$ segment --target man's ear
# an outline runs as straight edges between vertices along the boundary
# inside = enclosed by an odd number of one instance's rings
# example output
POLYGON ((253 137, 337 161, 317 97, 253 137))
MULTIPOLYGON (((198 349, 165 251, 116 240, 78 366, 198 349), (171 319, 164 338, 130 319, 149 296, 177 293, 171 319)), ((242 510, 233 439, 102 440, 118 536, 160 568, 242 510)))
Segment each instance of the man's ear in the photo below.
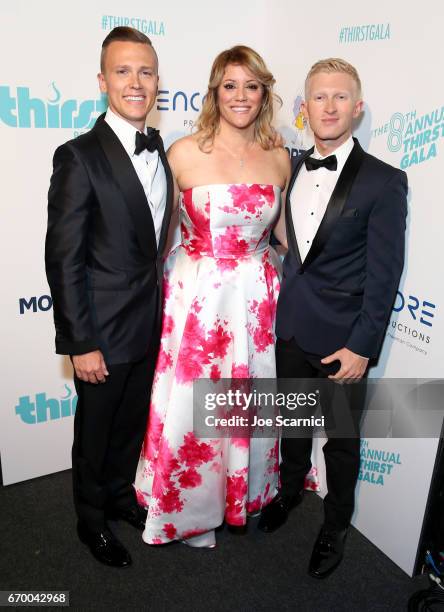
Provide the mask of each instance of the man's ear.
POLYGON ((359 116, 362 112, 364 107, 364 103, 363 100, 358 100, 355 104, 354 110, 353 113, 353 118, 355 119, 359 117, 359 116))
POLYGON ((99 86, 101 93, 107 93, 107 89, 105 77, 104 77, 103 73, 98 73, 97 76, 99 86))

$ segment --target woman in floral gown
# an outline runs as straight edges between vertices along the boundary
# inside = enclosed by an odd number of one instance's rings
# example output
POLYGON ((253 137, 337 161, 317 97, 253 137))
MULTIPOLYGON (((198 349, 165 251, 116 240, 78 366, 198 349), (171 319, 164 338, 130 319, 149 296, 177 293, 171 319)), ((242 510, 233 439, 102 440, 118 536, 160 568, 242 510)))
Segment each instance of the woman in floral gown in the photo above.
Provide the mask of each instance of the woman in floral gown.
POLYGON ((281 204, 290 175, 290 163, 286 151, 277 144, 276 134, 271 126, 273 111, 273 77, 258 54, 248 47, 238 46, 219 54, 213 65, 208 90, 195 134, 177 141, 169 150, 169 160, 177 184, 182 242, 167 258, 165 268, 165 301, 161 343, 151 400, 149 421, 135 482, 139 503, 149 508, 143 539, 150 544, 160 544, 179 539, 193 546, 215 546, 214 529, 225 520, 230 525, 241 526, 246 523, 247 513, 256 513, 274 497, 278 474, 278 448, 276 439, 254 438, 219 438, 198 438, 193 431, 193 381, 197 379, 275 378, 274 337, 274 319, 279 288, 278 259, 269 242, 271 229, 285 243, 281 204))

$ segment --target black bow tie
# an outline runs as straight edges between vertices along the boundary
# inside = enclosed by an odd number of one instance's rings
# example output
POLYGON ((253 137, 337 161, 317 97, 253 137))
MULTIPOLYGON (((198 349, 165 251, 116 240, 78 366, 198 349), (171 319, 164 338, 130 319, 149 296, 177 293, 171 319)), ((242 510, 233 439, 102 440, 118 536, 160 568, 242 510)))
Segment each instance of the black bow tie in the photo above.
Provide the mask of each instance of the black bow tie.
POLYGON ((317 159, 312 157, 308 157, 305 161, 305 165, 308 172, 309 171, 316 170, 322 167, 324 167, 331 171, 337 170, 337 159, 335 155, 331 155, 323 159, 317 159))
POLYGON ((142 133, 138 131, 136 132, 135 143, 135 149, 134 154, 139 155, 143 150, 147 149, 149 152, 153 152, 158 146, 159 131, 153 128, 149 127, 147 130, 147 134, 142 133))

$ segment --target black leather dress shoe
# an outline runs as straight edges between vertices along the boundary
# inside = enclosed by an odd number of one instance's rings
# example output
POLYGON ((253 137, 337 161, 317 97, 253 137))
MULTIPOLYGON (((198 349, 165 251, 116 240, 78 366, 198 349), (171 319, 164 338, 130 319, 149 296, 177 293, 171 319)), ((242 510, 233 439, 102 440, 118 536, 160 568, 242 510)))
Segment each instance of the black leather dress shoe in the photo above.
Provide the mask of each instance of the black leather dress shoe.
POLYGON ((308 572, 310 576, 317 578, 325 578, 331 574, 339 565, 343 557, 345 541, 347 533, 347 529, 339 531, 331 531, 322 527, 314 546, 312 555, 310 560, 308 572))
POLYGON ((266 533, 270 533, 280 528, 286 521, 291 510, 302 502, 303 496, 303 490, 295 496, 290 497, 279 494, 262 510, 258 524, 258 529, 266 533))
POLYGON ((112 510, 107 514, 107 518, 114 520, 123 520, 125 521, 137 529, 141 531, 145 530, 145 525, 147 517, 147 509, 143 508, 139 505, 135 505, 125 509, 116 509, 112 510))
POLYGON ((82 543, 86 544, 95 558, 102 563, 109 566, 118 567, 126 567, 131 565, 132 561, 129 553, 107 527, 99 532, 92 531, 83 523, 79 521, 77 525, 78 536, 82 543))

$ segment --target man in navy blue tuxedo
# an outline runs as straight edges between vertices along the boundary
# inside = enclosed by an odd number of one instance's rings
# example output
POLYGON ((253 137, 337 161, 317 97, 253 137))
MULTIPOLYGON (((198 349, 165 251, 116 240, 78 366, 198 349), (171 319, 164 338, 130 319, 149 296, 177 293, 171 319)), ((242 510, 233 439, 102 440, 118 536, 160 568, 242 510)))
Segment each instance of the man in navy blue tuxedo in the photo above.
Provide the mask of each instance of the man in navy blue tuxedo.
MULTIPOLYGON (((355 423, 358 432, 365 397, 365 382, 369 361, 376 358, 380 350, 403 267, 407 185, 407 174, 366 153, 352 136, 352 123, 362 112, 361 83, 356 69, 343 60, 332 58, 315 63, 307 77, 303 112, 314 134, 315 146, 296 161, 287 194, 285 215, 288 247, 277 311, 277 370, 279 378, 319 378, 332 380, 331 389, 341 383, 346 400, 344 409, 355 423)), ((342 559, 345 538, 354 508, 354 493, 359 470, 360 442, 358 433, 353 437, 330 436, 324 447, 328 493, 324 500, 324 522, 311 557, 309 574, 321 579, 333 572, 342 559)), ((311 467, 312 438, 282 438, 281 489, 270 505, 263 510, 259 523, 260 530, 272 532, 286 521, 289 512, 301 501, 305 477, 311 467)))

